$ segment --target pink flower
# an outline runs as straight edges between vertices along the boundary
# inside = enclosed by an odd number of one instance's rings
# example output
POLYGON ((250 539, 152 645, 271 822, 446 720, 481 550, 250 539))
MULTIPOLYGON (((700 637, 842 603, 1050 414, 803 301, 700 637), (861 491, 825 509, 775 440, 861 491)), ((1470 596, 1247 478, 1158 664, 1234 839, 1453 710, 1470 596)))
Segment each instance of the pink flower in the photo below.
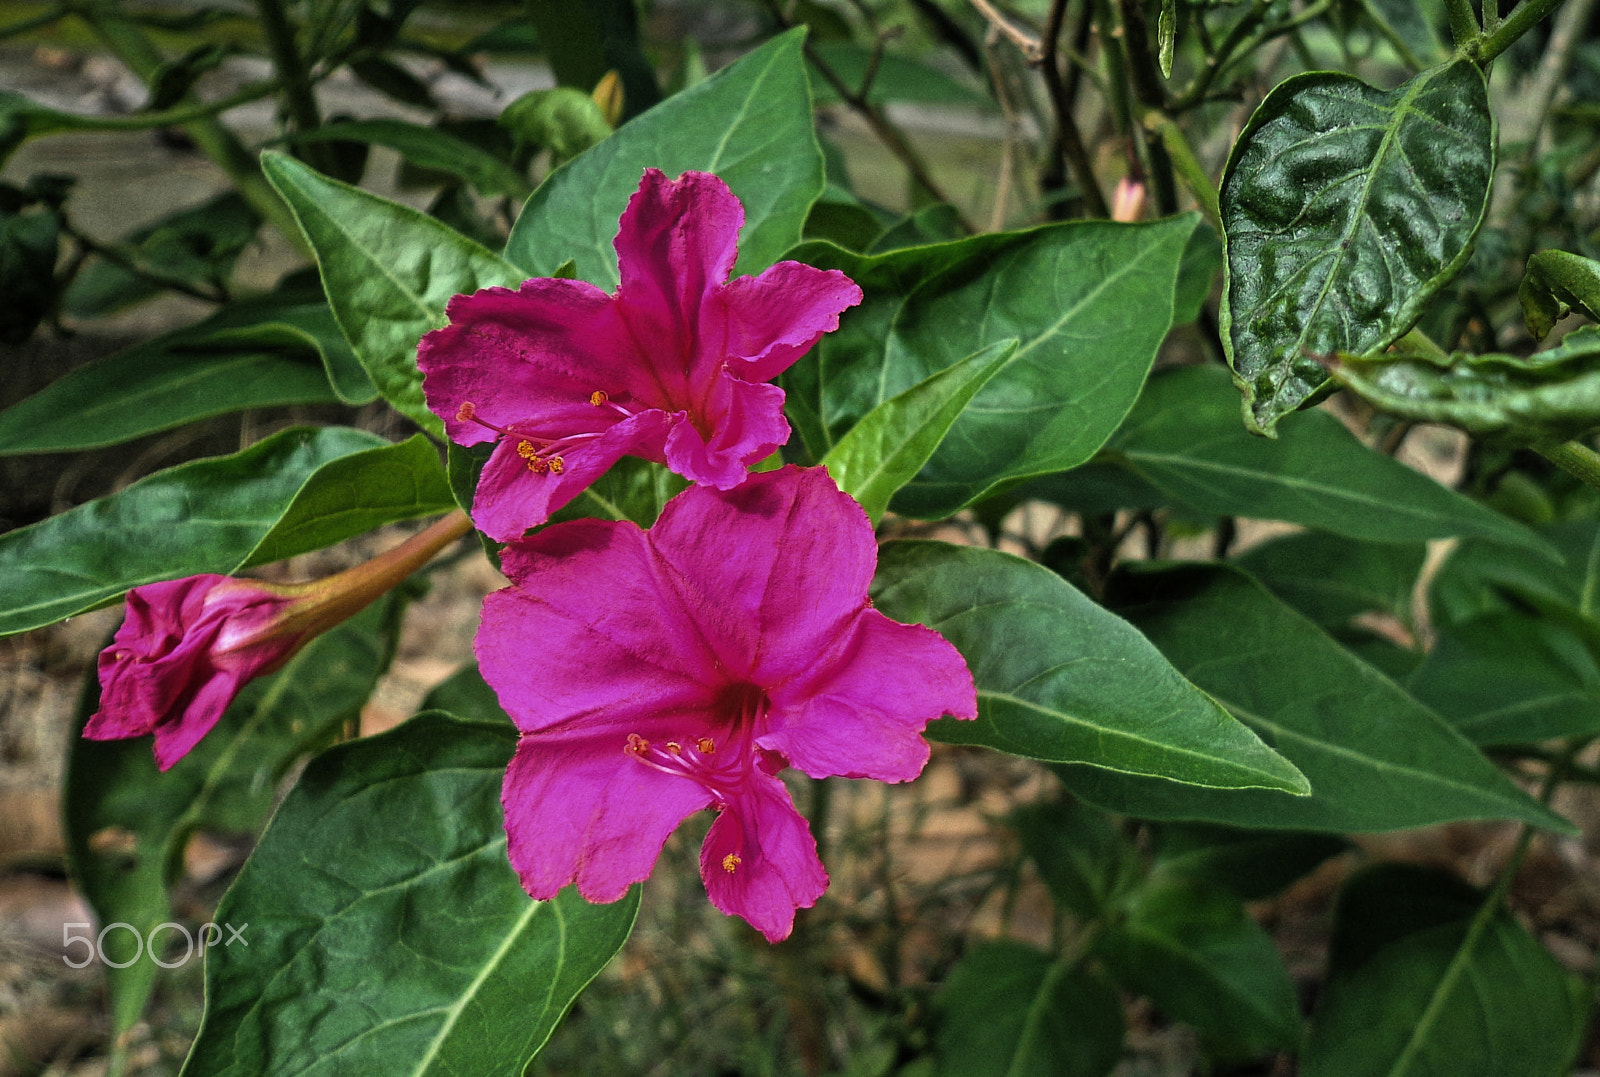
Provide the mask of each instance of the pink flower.
POLYGON ((125 617, 112 642, 99 656, 100 706, 83 729, 83 736, 96 741, 154 734, 154 755, 162 772, 183 758, 215 725, 237 694, 251 679, 279 668, 309 640, 360 611, 471 529, 466 515, 456 510, 382 554, 343 572, 310 583, 283 585, 209 574, 135 587, 127 596, 125 617))
POLYGON ((271 630, 293 597, 256 582, 209 574, 137 587, 128 594, 125 619, 112 642, 99 656, 100 708, 87 723, 82 735, 95 741, 155 734, 154 755, 163 772, 189 752, 212 728, 245 683, 285 662, 304 641, 304 636, 276 634, 271 630))
POLYGON ((756 277, 727 281, 736 259, 743 207, 722 181, 709 173, 687 172, 674 182, 650 168, 622 216, 616 240, 621 284, 613 295, 582 281, 552 278, 528 279, 517 291, 495 287, 450 300, 450 324, 423 337, 418 351, 428 406, 444 419, 450 438, 463 446, 498 440, 478 485, 473 514, 479 528, 502 542, 516 539, 583 491, 624 454, 664 463, 692 481, 726 490, 742 481, 748 468, 788 440, 790 430, 781 412, 785 393, 770 382, 838 324, 839 314, 862 299, 861 290, 842 273, 781 261, 756 277))
POLYGON ((896 623, 870 607, 867 592, 877 562, 873 531, 865 513, 820 470, 789 467, 751 477, 731 492, 692 487, 671 501, 649 532, 625 522, 585 520, 559 524, 506 548, 502 565, 514 584, 487 597, 476 647, 481 670, 522 732, 503 789, 510 859, 530 895, 546 900, 571 881, 588 901, 611 902, 649 874, 667 837, 690 813, 709 807, 719 811, 702 848, 701 870, 712 904, 744 918, 773 942, 788 936, 796 909, 813 905, 828 882, 809 829, 776 773, 791 764, 811 776, 867 777, 898 782, 917 777, 929 755, 922 728, 941 714, 976 717, 975 685, 958 651, 929 627, 896 623))

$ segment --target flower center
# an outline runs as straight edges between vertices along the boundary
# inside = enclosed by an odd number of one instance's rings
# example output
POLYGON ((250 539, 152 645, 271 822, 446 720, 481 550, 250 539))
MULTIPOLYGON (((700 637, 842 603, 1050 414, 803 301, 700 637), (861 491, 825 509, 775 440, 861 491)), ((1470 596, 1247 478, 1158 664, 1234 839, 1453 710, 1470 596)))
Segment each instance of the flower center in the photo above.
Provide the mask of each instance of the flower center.
MULTIPOLYGON (((456 415, 457 421, 469 421, 495 432, 502 437, 515 440, 517 455, 524 460, 529 471, 534 474, 561 474, 567 465, 563 455, 602 435, 605 430, 579 432, 558 438, 548 438, 517 429, 515 425, 500 426, 479 418, 476 413, 476 404, 466 400, 459 407, 456 415)), ((611 400, 609 394, 602 390, 594 390, 589 397, 589 404, 614 411, 624 419, 636 413, 611 400)))

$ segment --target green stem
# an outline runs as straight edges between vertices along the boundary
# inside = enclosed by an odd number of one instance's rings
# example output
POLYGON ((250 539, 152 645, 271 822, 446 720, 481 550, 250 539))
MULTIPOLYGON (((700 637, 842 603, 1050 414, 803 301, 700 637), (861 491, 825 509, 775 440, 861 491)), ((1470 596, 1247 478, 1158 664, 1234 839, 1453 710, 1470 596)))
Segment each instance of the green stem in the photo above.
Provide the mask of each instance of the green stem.
POLYGON ((1414 328, 1401 338, 1400 344, 1411 348, 1417 352, 1438 360, 1448 360, 1448 353, 1419 328, 1414 328))
POLYGON ((192 121, 215 116, 230 110, 273 95, 282 88, 277 79, 248 84, 231 95, 209 102, 193 103, 155 112, 142 112, 125 116, 92 116, 69 113, 49 112, 46 119, 50 129, 132 131, 184 125, 192 121))
POLYGON ((1178 177, 1189 190, 1202 214, 1215 226, 1220 227, 1219 193, 1217 188, 1195 154, 1192 146, 1177 123, 1168 117, 1152 112, 1143 117, 1145 129, 1164 146, 1178 177))
MULTIPOLYGON (((1500 26, 1477 44, 1475 59, 1480 65, 1486 65, 1507 49, 1524 34, 1558 7, 1564 0, 1521 0, 1500 26)), ((1457 0, 1464 3, 1468 0, 1457 0)))
POLYGON ((1234 53, 1265 17, 1273 0, 1255 0, 1250 10, 1240 17, 1214 52, 1206 58, 1205 63, 1187 90, 1170 104, 1169 113, 1176 114, 1189 110, 1203 102, 1212 83, 1234 53))
POLYGON ((58 6, 38 15, 20 20, 0 28, 0 41, 40 29, 53 23, 70 14, 70 9, 65 6, 58 6))
MULTIPOLYGON (((1481 38, 1482 32, 1477 18, 1472 9, 1471 0, 1445 0, 1449 23, 1453 42, 1458 49, 1468 49, 1481 38)), ((1486 0, 1491 3, 1497 0, 1486 0)))
MULTIPOLYGON (((180 126, 203 153, 227 174, 244 198, 307 256, 313 253, 288 208, 266 181, 255 158, 228 128, 212 115, 187 121, 180 126)), ((160 52, 115 0, 85 0, 73 9, 100 39, 148 86, 163 61, 160 52)))
MULTIPOLYGON (((294 32, 280 0, 257 0, 256 5, 265 39, 277 73, 283 85, 285 109, 294 131, 312 131, 321 125, 321 117, 304 60, 296 44, 294 32)), ((313 168, 325 173, 334 172, 332 148, 320 143, 310 143, 296 149, 313 168)))
POLYGON ((1600 489, 1600 454, 1577 441, 1560 442, 1551 440, 1530 446, 1538 453, 1589 486, 1600 489))

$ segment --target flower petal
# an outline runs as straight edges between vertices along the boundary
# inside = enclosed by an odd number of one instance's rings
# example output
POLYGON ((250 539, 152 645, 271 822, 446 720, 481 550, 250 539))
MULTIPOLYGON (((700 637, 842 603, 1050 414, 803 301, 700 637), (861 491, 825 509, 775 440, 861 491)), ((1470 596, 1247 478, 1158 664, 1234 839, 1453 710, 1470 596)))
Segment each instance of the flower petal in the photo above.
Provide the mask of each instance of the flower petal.
POLYGON ((546 522, 550 516, 584 491, 625 454, 658 460, 675 417, 652 409, 615 424, 598 437, 563 455, 563 471, 532 474, 511 438, 502 439, 484 467, 474 497, 472 517, 476 526, 497 541, 510 542, 520 538, 531 528, 546 522))
POLYGON ((704 337, 714 337, 714 318, 723 320, 724 351, 734 372, 741 378, 762 383, 779 375, 810 349, 823 334, 837 330, 841 312, 862 302, 863 291, 841 271, 820 269, 790 260, 774 264, 757 277, 739 277, 720 290, 715 304, 705 315, 704 337))
POLYGON ((496 287, 452 298, 447 308, 449 324, 422 337, 417 353, 427 405, 444 420, 450 439, 462 445, 474 445, 498 436, 481 424, 456 418, 462 404, 471 401, 479 418, 493 425, 530 424, 547 437, 603 428, 613 417, 589 403, 595 389, 618 397, 643 391, 651 396, 642 406, 659 406, 653 381, 643 375, 641 355, 616 310, 613 298, 587 282, 539 277, 524 282, 517 291, 496 287))
POLYGON ((834 653, 819 657, 813 672, 771 694, 770 731, 758 736, 758 745, 781 753, 795 766, 814 778, 837 776, 899 782, 917 777, 930 753, 921 734, 927 722, 946 714, 968 719, 977 717, 975 683, 959 651, 931 628, 894 622, 875 610, 865 610, 834 653))
POLYGON ((648 876, 667 838, 688 814, 710 805, 711 795, 691 780, 661 773, 630 758, 624 749, 625 737, 535 733, 520 740, 506 774, 503 793, 509 857, 527 892, 536 899, 551 899, 564 885, 575 881, 582 896, 593 903, 620 899, 628 886, 648 876))
POLYGON ((709 830, 701 851, 701 871, 711 903, 726 914, 741 916, 773 943, 789 936, 797 908, 812 907, 826 889, 829 881, 805 818, 797 811, 782 780, 757 770, 748 781, 745 794, 727 805, 709 830))
MULTIPOLYGON (((737 235, 744 221, 743 207, 720 178, 705 172, 686 172, 673 182, 654 168, 648 169, 621 218, 615 244, 619 259, 618 303, 637 340, 649 343, 655 365, 681 379, 701 357, 695 351, 703 303, 716 287, 725 282, 737 258, 737 235)), ((707 355, 720 370, 724 355, 707 355)))
POLYGON ((761 461, 789 439, 790 428, 782 413, 785 392, 775 385, 742 381, 722 372, 718 376, 706 406, 706 419, 713 432, 709 444, 691 422, 678 422, 665 442, 665 461, 672 470, 696 483, 727 491, 745 480, 750 466, 761 461))
POLYGON ((693 486, 668 503, 649 535, 653 546, 680 578, 680 599, 713 637, 733 677, 747 677, 771 690, 811 669, 819 653, 831 648, 851 617, 867 605, 867 590, 877 562, 873 529, 861 506, 835 486, 824 469, 788 467, 752 476, 726 493, 693 486))
POLYGON ((501 567, 519 586, 500 590, 485 598, 482 623, 474 644, 481 672, 520 729, 531 732, 578 719, 619 732, 640 732, 652 713, 679 716, 683 729, 674 735, 690 738, 714 730, 706 724, 722 682, 701 631, 661 579, 661 568, 643 532, 631 523, 580 520, 556 525, 505 549, 501 567))

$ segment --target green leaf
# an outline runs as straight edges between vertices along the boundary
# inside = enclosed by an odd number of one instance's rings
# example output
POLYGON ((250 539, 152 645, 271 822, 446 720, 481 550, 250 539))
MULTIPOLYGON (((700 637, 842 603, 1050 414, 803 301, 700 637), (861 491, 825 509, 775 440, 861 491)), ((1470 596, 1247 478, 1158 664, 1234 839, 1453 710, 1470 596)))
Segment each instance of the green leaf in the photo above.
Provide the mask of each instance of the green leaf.
POLYGON ((1443 46, 1431 21, 1433 13, 1428 6, 1415 0, 1358 0, 1363 12, 1382 36, 1394 47, 1402 62, 1416 72, 1445 60, 1449 51, 1443 46))
POLYGON ((1268 899, 1350 846, 1341 838, 1325 834, 1250 830, 1202 824, 1162 824, 1157 829, 1152 874, 1164 878, 1191 879, 1225 889, 1244 902, 1268 899))
POLYGON ((489 723, 502 722, 510 724, 511 720, 500 706, 496 693, 483 679, 476 663, 472 662, 465 665, 430 691, 421 704, 419 711, 444 710, 458 717, 471 721, 489 723))
POLYGON ((578 277, 609 290, 619 282, 613 241, 619 219, 647 167, 658 167, 673 178, 687 170, 713 172, 725 181, 744 206, 745 217, 735 274, 760 273, 799 241, 806 214, 824 187, 822 155, 816 139, 801 56, 803 30, 784 34, 622 126, 618 132, 551 174, 527 202, 504 249, 506 258, 532 275, 547 276, 568 259, 575 260, 578 277))
MULTIPOLYGON (((870 64, 874 73, 867 95, 867 101, 877 104, 899 101, 939 106, 955 106, 994 111, 997 103, 987 93, 938 69, 906 56, 845 41, 819 42, 813 44, 812 53, 839 77, 851 92, 859 94, 870 64)), ((831 83, 819 73, 815 64, 808 60, 807 73, 816 105, 837 104, 842 100, 831 83)))
POLYGON ((281 560, 303 552, 320 549, 395 521, 447 512, 456 506, 435 446, 420 433, 400 444, 387 444, 329 461, 306 483, 239 567, 245 568, 281 560))
POLYGON ((1574 310, 1595 321, 1600 321, 1600 262, 1559 250, 1544 250, 1530 256, 1518 293, 1527 327, 1536 340, 1542 340, 1560 319, 1574 310))
POLYGON ((228 573, 261 561, 255 551, 264 544, 282 557, 317 548, 332 533, 342 539, 361 531, 342 531, 335 521, 361 529, 445 508, 420 478, 408 478, 403 494, 368 488, 360 478, 365 469, 389 482, 396 462, 417 463, 417 445, 392 446, 375 435, 348 427, 287 429, 237 454, 195 461, 153 474, 123 490, 0 537, 0 590, 7 598, 0 610, 0 635, 26 631, 110 602, 135 585, 203 573, 228 573), (312 518, 312 507, 338 503, 342 516, 320 522, 312 518))
POLYGON ((350 344, 381 394, 400 412, 436 437, 443 435, 443 424, 424 404, 415 351, 422 334, 446 324, 445 307, 451 296, 493 286, 515 286, 523 277, 511 264, 427 215, 319 174, 292 158, 270 151, 262 154, 262 167, 269 181, 287 202, 315 252, 330 305, 350 344))
POLYGON ((240 300, 199 323, 149 340, 84 366, 0 414, 0 455, 72 451, 111 445, 209 417, 250 408, 313 403, 364 403, 377 395, 340 335, 325 302, 302 304, 267 300, 240 300))
POLYGON ((1342 354, 1327 367, 1333 380, 1382 410, 1410 421, 1448 423, 1481 438, 1502 437, 1525 443, 1551 438, 1563 440, 1581 435, 1600 425, 1600 328, 1589 326, 1568 334, 1559 346, 1528 356, 1456 353, 1436 359, 1421 355, 1377 356, 1366 360, 1342 354))
POLYGON ((1557 1077, 1570 1072, 1589 1022, 1594 992, 1560 966, 1503 907, 1482 922, 1474 922, 1484 897, 1453 877, 1421 866, 1385 863, 1351 878, 1339 898, 1331 947, 1329 976, 1312 1020, 1311 1035, 1301 1062, 1305 1077, 1420 1077, 1446 1073, 1454 1077, 1557 1077))
POLYGON ((1411 623, 1411 598, 1426 557, 1426 546, 1421 543, 1385 543, 1355 540, 1322 532, 1303 532, 1276 538, 1252 548, 1232 560, 1253 575, 1280 599, 1324 628, 1340 627, 1362 613, 1377 611, 1390 614, 1407 624, 1411 623))
POLYGON ((1104 916, 1121 890, 1131 881, 1138 869, 1136 851, 1122 836, 1115 823, 1105 812, 1080 802, 1040 801, 1018 807, 1007 820, 1016 831, 1024 854, 1031 859, 1057 902, 1085 922, 1104 916))
POLYGON ((576 498, 551 516, 551 523, 588 517, 611 520, 629 520, 645 528, 653 524, 668 500, 688 487, 688 481, 658 464, 635 457, 623 457, 576 498))
POLYGON ((532 188, 523 176, 493 154, 469 142, 433 128, 392 119, 338 120, 309 131, 297 132, 288 138, 296 144, 347 141, 383 146, 395 150, 414 166, 441 171, 466 181, 485 197, 525 198, 532 188))
POLYGON ((1511 818, 1570 833, 1571 825, 1515 786, 1456 732, 1376 670, 1354 656, 1243 573, 1219 564, 1122 571, 1111 580, 1114 603, 1187 676, 1217 699, 1302 771, 1312 786, 1310 797, 1292 797, 1268 790, 1218 792, 1076 766, 1056 768, 1073 793, 1110 810, 1143 818, 1212 822, 1243 827, 1341 832, 1394 830, 1463 819, 1511 818))
POLYGON ((1594 651, 1579 633, 1550 619, 1507 611, 1486 613, 1442 630, 1434 647, 1406 683, 1411 693, 1446 719, 1476 745, 1526 744, 1557 737, 1587 736, 1600 731, 1600 664, 1594 651))
POLYGON ((1011 360, 972 401, 918 477, 895 496, 893 511, 924 518, 943 517, 1017 479, 1062 470, 1084 462, 1099 448, 1132 406, 1170 322, 1178 263, 1198 217, 1187 215, 1144 225, 1077 222, 864 256, 814 242, 792 253, 803 262, 842 270, 864 288, 864 303, 842 315, 840 330, 827 336, 783 376, 788 413, 814 457, 821 458, 871 409, 983 348, 1011 338, 1021 343, 1011 360))
POLYGON ((1219 188, 1227 271, 1220 318, 1224 345, 1245 399, 1245 424, 1270 437, 1280 417, 1306 404, 1327 380, 1315 357, 1341 351, 1361 355, 1380 351, 1409 330, 1434 296, 1465 264, 1487 205, 1495 158, 1494 131, 1483 75, 1473 62, 1460 60, 1423 72, 1392 91, 1380 91, 1349 75, 1315 71, 1290 78, 1274 89, 1255 112, 1234 147, 1219 188))
POLYGON ((1249 1058, 1271 1050, 1293 1050, 1299 1042, 1301 1021, 1294 986, 1271 938, 1252 920, 1237 897, 1220 889, 1189 879, 1156 880, 1136 892, 1121 918, 1102 935, 1095 949, 1123 987, 1149 997, 1167 1016, 1195 1026, 1212 1052, 1227 1058, 1249 1058))
POLYGON ((590 906, 569 889, 550 902, 530 901, 507 860, 499 796, 505 767, 515 743, 515 729, 426 713, 386 734, 334 747, 311 762, 214 915, 218 924, 248 924, 249 947, 215 948, 206 961, 206 1015, 182 1073, 187 1077, 298 1074, 314 1071, 424 1075, 518 1073, 543 1044, 572 1001, 626 940, 637 910, 637 889, 612 906, 590 906))
POLYGON ((822 461, 840 489, 858 500, 876 526, 894 494, 914 477, 932 455, 973 397, 1015 356, 1017 340, 1005 340, 986 347, 874 408, 839 440, 822 461))
POLYGON ((1158 20, 1158 57, 1162 78, 1171 79, 1178 19, 1177 0, 1162 0, 1158 20))
MULTIPOLYGON (((308 643, 280 672, 249 684, 202 741, 166 773, 158 772, 147 737, 110 741, 72 740, 64 792, 65 824, 73 880, 102 924, 129 923, 143 936, 173 916, 167 889, 178 881, 184 847, 195 829, 249 832, 261 827, 276 803, 279 783, 294 762, 359 713, 389 661, 397 622, 388 598, 308 643)), ((160 967, 148 955, 121 968, 107 965, 113 1026, 119 1032, 133 1025, 144 1008, 160 967)), ((106 934, 105 945, 113 963, 134 958, 132 934, 122 929, 106 934)), ((98 683, 89 677, 79 719, 81 724, 98 706, 98 683)))
POLYGON ((21 213, 0 209, 0 287, 8 298, 0 312, 0 343, 17 344, 26 340, 52 307, 56 293, 55 270, 58 254, 60 219, 57 213, 48 210, 21 213))
POLYGON ((1023 1074, 1057 1077, 1105 1077, 1121 1059, 1124 1018, 1120 999, 1104 978, 1012 940, 995 940, 975 946, 950 972, 935 1002, 938 1020, 935 1044, 939 1074, 951 1077, 1016 1077, 1023 1074))
POLYGON ((1206 513, 1288 521, 1367 541, 1412 542, 1455 535, 1481 537, 1550 554, 1549 548, 1526 528, 1361 444, 1335 417, 1317 410, 1298 416, 1286 436, 1272 441, 1251 436, 1239 426, 1223 372, 1216 367, 1186 367, 1152 377, 1143 397, 1107 445, 1106 458, 1119 462, 1176 499, 1206 513))
POLYGON ((1532 556, 1478 540, 1460 542, 1433 577, 1428 596, 1429 617, 1436 628, 1443 630, 1486 612, 1564 606, 1592 619, 1600 609, 1600 526, 1592 519, 1576 519, 1553 524, 1540 530, 1540 537, 1560 554, 1561 560, 1532 556))
POLYGON ((980 715, 976 721, 941 719, 928 726, 929 737, 949 743, 980 744, 1016 755, 1223 789, 1281 790, 1296 795, 1308 791, 1304 779, 1208 696, 1183 679, 1139 633, 1042 566, 996 551, 925 541, 905 541, 883 546, 873 587, 874 602, 888 617, 933 627, 961 651, 977 683, 980 715))

